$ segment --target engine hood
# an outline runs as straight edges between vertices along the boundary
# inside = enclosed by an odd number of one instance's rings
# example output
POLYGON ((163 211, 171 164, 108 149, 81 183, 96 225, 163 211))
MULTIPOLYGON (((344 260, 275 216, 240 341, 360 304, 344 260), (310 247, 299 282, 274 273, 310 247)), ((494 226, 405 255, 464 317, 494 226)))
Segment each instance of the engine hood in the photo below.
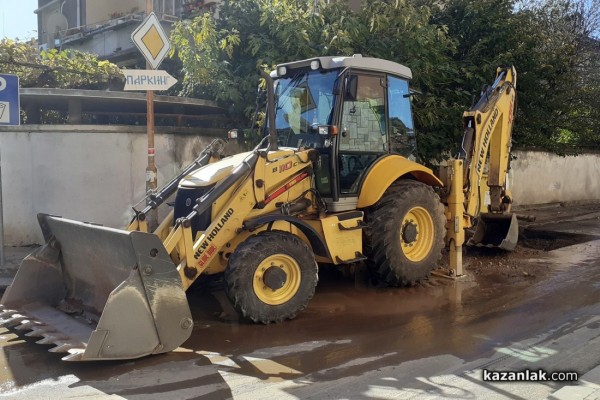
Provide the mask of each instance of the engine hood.
POLYGON ((192 188, 203 187, 212 185, 230 175, 234 168, 240 164, 252 152, 244 152, 223 159, 217 162, 209 164, 196 170, 182 178, 179 184, 179 187, 192 188))

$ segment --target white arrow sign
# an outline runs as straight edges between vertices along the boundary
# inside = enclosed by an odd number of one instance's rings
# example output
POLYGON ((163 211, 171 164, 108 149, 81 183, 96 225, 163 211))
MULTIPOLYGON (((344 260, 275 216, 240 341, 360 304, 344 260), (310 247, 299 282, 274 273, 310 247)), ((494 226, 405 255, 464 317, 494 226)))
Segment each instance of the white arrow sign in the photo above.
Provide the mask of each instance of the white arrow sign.
POLYGON ((123 72, 126 78, 124 90, 126 91, 137 90, 167 90, 178 81, 164 70, 130 70, 124 69, 123 72))

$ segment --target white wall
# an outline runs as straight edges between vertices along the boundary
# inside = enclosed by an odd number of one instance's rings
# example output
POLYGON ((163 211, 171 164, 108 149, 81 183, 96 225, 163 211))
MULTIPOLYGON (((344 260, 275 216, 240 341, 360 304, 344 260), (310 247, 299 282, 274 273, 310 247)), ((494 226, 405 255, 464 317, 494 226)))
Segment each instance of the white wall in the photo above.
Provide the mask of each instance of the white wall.
MULTIPOLYGON (((5 244, 10 245, 41 243, 42 239, 36 216, 40 212, 49 213, 73 219, 100 223, 111 227, 124 227, 132 216, 130 206, 143 197, 145 190, 145 177, 147 141, 145 127, 125 126, 65 126, 25 125, 20 127, 0 127, 0 145, 5 244)), ((575 157, 561 157, 543 152, 515 151, 510 179, 515 205, 538 204, 565 201, 600 199, 600 154, 585 154, 575 157)), ((189 130, 187 134, 174 134, 168 130, 162 132, 158 129, 155 141, 159 186, 164 184, 197 156, 201 149, 214 138, 199 131, 189 130)), ((229 145, 228 154, 238 152, 236 146, 229 145)))
POLYGON ((592 153, 562 157, 554 154, 538 151, 513 151, 513 156, 517 158, 511 162, 510 181, 515 205, 524 205, 586 200, 600 200, 600 153, 592 153))
MULTIPOLYGON (((130 206, 142 198, 145 192, 145 171, 147 163, 147 139, 144 127, 114 126, 59 126, 25 125, 21 127, 0 127, 0 144, 5 244, 10 245, 22 245, 41 242, 42 238, 36 217, 39 212, 54 214, 77 220, 95 222, 114 227, 124 227, 132 216, 130 206)), ((199 132, 188 135, 157 133, 155 138, 156 158, 159 186, 166 183, 199 154, 203 147, 214 139, 199 132)), ((229 146, 228 153, 237 152, 236 146, 229 146)))

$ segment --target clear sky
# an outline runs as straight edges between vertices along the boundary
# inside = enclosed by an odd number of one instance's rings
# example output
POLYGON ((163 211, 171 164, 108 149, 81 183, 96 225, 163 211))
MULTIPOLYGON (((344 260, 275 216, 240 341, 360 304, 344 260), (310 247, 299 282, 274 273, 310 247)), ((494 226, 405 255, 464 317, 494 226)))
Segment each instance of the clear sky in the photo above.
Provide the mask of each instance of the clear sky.
POLYGON ((0 0, 0 38, 6 38, 26 40, 32 37, 37 38, 37 15, 32 12, 37 8, 37 0, 0 0))

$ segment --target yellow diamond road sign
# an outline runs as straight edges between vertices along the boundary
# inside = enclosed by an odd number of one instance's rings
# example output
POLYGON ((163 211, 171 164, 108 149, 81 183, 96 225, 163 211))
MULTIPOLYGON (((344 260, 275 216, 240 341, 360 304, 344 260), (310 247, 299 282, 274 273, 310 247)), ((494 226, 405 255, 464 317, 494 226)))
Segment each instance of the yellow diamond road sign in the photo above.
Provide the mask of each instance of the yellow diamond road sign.
POLYGON ((143 55, 153 69, 157 69, 170 49, 170 43, 158 19, 154 13, 147 16, 140 26, 132 33, 131 38, 133 42, 143 55))

